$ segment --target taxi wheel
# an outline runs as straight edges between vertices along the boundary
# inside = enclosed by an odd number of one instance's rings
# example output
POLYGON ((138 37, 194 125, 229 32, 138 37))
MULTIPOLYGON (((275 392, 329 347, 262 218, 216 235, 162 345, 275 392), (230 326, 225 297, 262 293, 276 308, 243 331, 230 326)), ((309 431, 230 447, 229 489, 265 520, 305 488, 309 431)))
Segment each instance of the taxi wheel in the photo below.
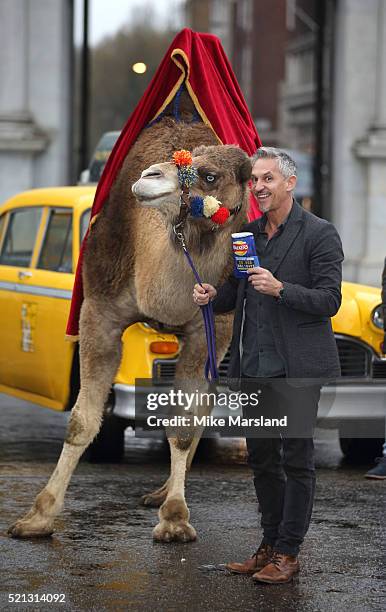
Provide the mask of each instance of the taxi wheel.
POLYGON ((110 413, 106 413, 103 420, 101 428, 97 436, 86 451, 86 460, 93 463, 118 463, 122 461, 124 454, 124 433, 127 423, 125 420, 110 413))

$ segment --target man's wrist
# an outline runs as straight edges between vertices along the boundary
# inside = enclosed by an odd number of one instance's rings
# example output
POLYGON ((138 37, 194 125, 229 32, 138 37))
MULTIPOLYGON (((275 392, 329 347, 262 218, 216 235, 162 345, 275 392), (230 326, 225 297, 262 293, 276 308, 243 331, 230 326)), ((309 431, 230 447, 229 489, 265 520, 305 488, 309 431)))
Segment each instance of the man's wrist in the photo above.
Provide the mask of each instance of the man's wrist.
POLYGON ((281 299, 283 299, 284 286, 282 282, 279 281, 275 295, 276 298, 280 300, 281 299))

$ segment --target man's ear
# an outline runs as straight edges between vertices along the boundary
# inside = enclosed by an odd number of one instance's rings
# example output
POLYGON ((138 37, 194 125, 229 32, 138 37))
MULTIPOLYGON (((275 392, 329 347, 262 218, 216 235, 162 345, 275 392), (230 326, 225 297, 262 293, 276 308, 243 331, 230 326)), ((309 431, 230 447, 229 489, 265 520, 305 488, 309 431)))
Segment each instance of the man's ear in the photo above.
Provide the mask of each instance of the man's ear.
POLYGON ((287 179, 287 186, 286 190, 288 191, 292 191, 294 190, 297 183, 297 178, 294 174, 287 179))
POLYGON ((243 184, 249 180, 251 176, 252 166, 251 162, 249 158, 246 158, 241 164, 238 169, 238 181, 243 184))

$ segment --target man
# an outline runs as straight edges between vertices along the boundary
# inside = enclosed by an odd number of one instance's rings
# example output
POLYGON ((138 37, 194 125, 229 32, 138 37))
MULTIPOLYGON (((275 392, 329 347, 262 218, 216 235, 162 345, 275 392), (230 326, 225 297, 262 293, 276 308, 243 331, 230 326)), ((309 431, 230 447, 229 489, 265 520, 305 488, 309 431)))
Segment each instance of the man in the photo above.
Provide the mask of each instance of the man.
MULTIPOLYGON (((302 407, 315 422, 322 381, 340 376, 339 358, 329 318, 338 312, 341 301, 341 267, 343 255, 340 239, 333 225, 302 209, 292 196, 296 181, 296 165, 288 155, 275 148, 261 147, 252 159, 252 188, 263 216, 243 229, 254 233, 260 267, 250 269, 248 279, 238 281, 232 276, 218 291, 209 284, 195 285, 193 296, 195 302, 202 306, 212 299, 216 313, 235 311, 228 378, 242 380, 243 389, 252 389, 261 378, 262 405, 284 410, 302 407), (290 379, 303 379, 300 387, 290 379)), ((230 563, 226 566, 233 572, 253 575, 254 580, 275 584, 289 582, 299 570, 297 555, 310 521, 315 487, 313 437, 256 438, 249 435, 247 439, 248 461, 254 473, 254 483, 262 515, 263 540, 254 555, 243 563, 230 563)), ((247 407, 247 416, 253 415, 253 407, 247 407)))
MULTIPOLYGON (((369 479, 380 480, 386 480, 386 435, 385 440, 383 446, 382 457, 376 459, 376 463, 375 467, 370 470, 366 473, 365 477, 369 479)), ((383 315, 384 337, 382 352, 386 355, 386 258, 385 258, 383 271, 382 274, 382 294, 383 315)), ((386 432, 386 420, 385 422, 385 434, 386 432)))

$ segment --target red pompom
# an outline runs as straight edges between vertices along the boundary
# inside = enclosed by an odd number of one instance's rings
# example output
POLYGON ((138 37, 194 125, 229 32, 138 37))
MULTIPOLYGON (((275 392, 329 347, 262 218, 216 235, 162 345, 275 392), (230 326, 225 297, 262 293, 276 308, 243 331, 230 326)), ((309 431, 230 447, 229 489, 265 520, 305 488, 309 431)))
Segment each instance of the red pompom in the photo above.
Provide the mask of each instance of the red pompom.
POLYGON ((173 153, 173 157, 172 158, 174 163, 178 166, 184 166, 191 165, 192 163, 192 156, 190 152, 186 150, 182 149, 183 150, 176 151, 173 153))
POLYGON ((228 218, 229 218, 230 214, 228 209, 224 207, 220 207, 217 211, 217 212, 212 215, 211 218, 212 221, 217 224, 220 225, 224 224, 228 218))

